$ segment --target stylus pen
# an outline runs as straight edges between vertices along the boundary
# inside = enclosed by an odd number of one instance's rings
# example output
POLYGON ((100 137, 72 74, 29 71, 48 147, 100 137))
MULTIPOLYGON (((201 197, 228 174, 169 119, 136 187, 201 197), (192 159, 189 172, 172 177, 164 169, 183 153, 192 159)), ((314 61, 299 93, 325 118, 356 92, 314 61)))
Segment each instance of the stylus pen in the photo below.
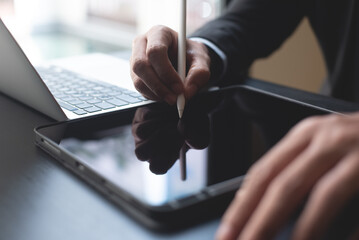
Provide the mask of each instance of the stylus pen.
MULTIPOLYGON (((184 82, 186 74, 186 0, 180 0, 180 24, 178 38, 178 73, 182 81, 183 82, 184 82)), ((186 144, 183 144, 183 145, 180 151, 180 164, 181 178, 183 181, 186 180, 186 155, 185 148, 186 144)), ((180 94, 177 99, 177 107, 180 120, 182 117, 185 105, 185 98, 183 94, 180 94)))
MULTIPOLYGON (((180 0, 180 25, 178 37, 178 73, 182 81, 183 82, 184 82, 186 74, 186 0, 180 0)), ((185 98, 183 94, 180 94, 177 98, 177 106, 179 117, 180 118, 182 118, 183 113, 185 105, 185 98)))
POLYGON ((180 161, 181 177, 182 181, 185 181, 187 176, 186 171, 186 143, 184 143, 180 151, 180 161))

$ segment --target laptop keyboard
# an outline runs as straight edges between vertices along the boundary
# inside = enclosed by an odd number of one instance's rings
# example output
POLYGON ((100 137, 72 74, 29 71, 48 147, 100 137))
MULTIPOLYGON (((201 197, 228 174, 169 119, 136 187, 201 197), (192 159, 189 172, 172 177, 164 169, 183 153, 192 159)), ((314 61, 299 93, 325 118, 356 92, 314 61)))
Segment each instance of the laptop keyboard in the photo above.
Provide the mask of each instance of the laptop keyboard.
POLYGON ((45 68, 41 67, 36 69, 45 83, 61 107, 66 109, 78 115, 83 115, 116 108, 117 107, 122 107, 131 104, 139 103, 143 101, 148 101, 142 95, 137 92, 126 89, 103 82, 93 81, 87 79, 73 72, 57 67, 51 67, 45 68))

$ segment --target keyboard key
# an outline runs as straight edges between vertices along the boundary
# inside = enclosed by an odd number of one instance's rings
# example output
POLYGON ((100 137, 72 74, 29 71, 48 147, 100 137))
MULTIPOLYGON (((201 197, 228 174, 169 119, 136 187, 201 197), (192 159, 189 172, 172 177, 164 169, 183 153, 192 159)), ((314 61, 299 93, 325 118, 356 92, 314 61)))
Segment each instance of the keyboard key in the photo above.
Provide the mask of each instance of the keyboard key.
POLYGON ((101 100, 97 99, 93 99, 85 101, 90 104, 94 104, 102 102, 101 100))
POLYGON ((91 88, 93 88, 97 86, 98 85, 89 81, 87 81, 86 86, 86 87, 91 88))
POLYGON ((87 112, 81 109, 74 111, 73 112, 78 115, 82 115, 87 114, 87 112))
POLYGON ((86 96, 86 94, 78 93, 77 94, 73 94, 70 96, 74 96, 73 97, 78 99, 78 98, 86 96))
POLYGON ((74 90, 68 90, 70 91, 65 91, 65 93, 70 95, 72 94, 76 94, 79 92, 74 90))
POLYGON ((130 96, 137 98, 141 97, 143 96, 139 93, 131 93, 130 96))
POLYGON ((97 92, 93 90, 86 90, 84 91, 83 92, 83 93, 91 95, 98 93, 97 92))
POLYGON ((53 88, 57 90, 63 87, 63 85, 62 84, 54 83, 53 86, 52 84, 50 88, 53 88))
POLYGON ((102 93, 103 93, 107 94, 112 91, 112 90, 108 88, 105 88, 99 91, 102 93))
POLYGON ((67 103, 74 105, 82 104, 84 102, 76 99, 72 99, 74 100, 68 100, 67 103))
POLYGON ((73 82, 73 84, 71 86, 72 89, 76 89, 76 91, 79 91, 79 88, 82 86, 80 85, 76 82, 73 82))
POLYGON ((141 100, 142 101, 144 101, 149 100, 142 96, 137 98, 141 100))
POLYGON ((125 94, 131 94, 135 92, 133 91, 128 89, 124 89, 122 92, 125 94))
POLYGON ((101 86, 97 86, 92 88, 95 90, 98 91, 105 89, 105 88, 101 86))
POLYGON ((83 109, 84 108, 88 108, 94 106, 92 105, 87 103, 84 103, 76 105, 76 107, 83 109))
POLYGON ((84 87, 80 87, 76 89, 80 92, 82 92, 88 90, 88 88, 84 87))
POLYGON ((113 97, 108 95, 104 95, 104 94, 100 96, 97 96, 98 99, 105 100, 113 99, 113 97))
POLYGON ((117 96, 122 95, 122 92, 118 91, 110 91, 112 92, 108 92, 107 95, 112 96, 117 96))
POLYGON ((102 109, 110 109, 115 107, 115 106, 109 103, 105 102, 102 102, 94 105, 102 109))
POLYGON ((106 100, 106 102, 110 103, 117 106, 121 106, 128 105, 128 103, 124 101, 117 99, 109 99, 111 100, 106 100))
POLYGON ((111 86, 111 89, 115 91, 122 91, 120 92, 127 90, 127 89, 119 87, 120 86, 111 86))
POLYGON ((141 100, 137 98, 132 97, 128 95, 120 95, 122 96, 118 96, 117 98, 124 101, 131 103, 134 103, 141 102, 141 100))
POLYGON ((70 111, 74 111, 79 110, 77 108, 61 101, 58 101, 59 105, 64 108, 70 111))
MULTIPOLYGON (((77 78, 73 80, 76 80, 77 83, 81 85, 85 85, 87 84, 87 81, 85 80, 80 79, 82 78, 77 78)), ((82 86, 84 87, 86 86, 82 86)))
POLYGON ((93 99, 93 97, 89 96, 82 96, 84 97, 79 97, 80 100, 85 101, 93 99))
POLYGON ((67 87, 61 87, 63 88, 59 88, 58 90, 63 92, 66 91, 70 91, 71 89, 67 87))
POLYGON ((67 96, 63 97, 55 97, 64 101, 69 101, 74 100, 74 98, 70 96, 67 96))
MULTIPOLYGON (((67 87, 71 87, 72 86, 72 82, 70 81, 65 81, 67 82, 63 82, 62 84, 67 87)), ((57 82, 59 80, 58 78, 57 82)), ((61 78, 61 80, 62 80, 62 79, 61 78)))
POLYGON ((67 95, 60 93, 56 93, 52 92, 53 96, 56 98, 63 99, 61 98, 69 97, 67 95))
POLYGON ((83 109, 87 112, 91 113, 99 111, 101 111, 101 108, 100 108, 93 106, 89 108, 87 108, 83 109))

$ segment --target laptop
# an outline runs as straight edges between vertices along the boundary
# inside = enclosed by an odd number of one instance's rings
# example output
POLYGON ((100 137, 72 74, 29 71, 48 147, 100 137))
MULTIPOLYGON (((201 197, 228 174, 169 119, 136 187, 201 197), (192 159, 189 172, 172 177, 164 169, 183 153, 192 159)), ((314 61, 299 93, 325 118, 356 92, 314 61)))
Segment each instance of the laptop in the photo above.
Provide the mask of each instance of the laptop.
MULTIPOLYGON (((58 121, 88 117, 92 116, 144 105, 153 102, 144 98, 134 88, 130 89, 128 86, 131 81, 129 75, 129 65, 128 61, 102 54, 92 55, 89 59, 102 58, 96 60, 96 62, 113 66, 117 72, 121 72, 123 76, 118 76, 118 81, 102 81, 105 79, 97 79, 85 74, 92 67, 83 70, 85 71, 76 71, 72 69, 73 63, 67 64, 60 61, 35 67, 30 62, 1 19, 0 20, 0 92, 5 94, 38 111, 58 121)), ((86 60, 80 57, 77 61, 78 65, 86 66, 86 60)), ((107 75, 112 74, 108 71, 107 75)))

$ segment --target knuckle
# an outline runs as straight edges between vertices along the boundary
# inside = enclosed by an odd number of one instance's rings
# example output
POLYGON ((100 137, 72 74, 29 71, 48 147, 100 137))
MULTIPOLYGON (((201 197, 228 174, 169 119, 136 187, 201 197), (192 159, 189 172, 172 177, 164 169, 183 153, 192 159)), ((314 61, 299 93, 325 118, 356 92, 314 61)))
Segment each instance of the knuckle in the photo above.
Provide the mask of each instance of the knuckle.
POLYGON ((352 134, 352 130, 347 128, 345 125, 336 125, 335 127, 331 125, 328 126, 330 127, 323 127, 316 138, 317 143, 321 143, 319 145, 323 148, 328 150, 329 151, 332 149, 336 149, 340 146, 344 146, 345 145, 350 144, 355 141, 356 141, 356 136, 352 134))
POLYGON ((312 116, 314 117, 310 117, 305 119, 301 122, 301 126, 304 128, 310 129, 318 127, 318 125, 320 125, 322 121, 322 117, 318 116, 312 116))
POLYGON ((343 118, 342 116, 336 114, 333 114, 326 116, 327 121, 331 124, 340 124, 343 118))
POLYGON ((347 142, 348 138, 348 135, 344 129, 340 128, 334 128, 336 129, 332 129, 328 135, 326 139, 330 139, 330 143, 331 142, 335 145, 337 145, 339 143, 343 143, 347 142))
MULTIPOLYGON (((327 181, 323 179, 324 180, 319 181, 314 187, 313 191, 315 195, 313 196, 319 200, 332 199, 339 195, 337 194, 341 194, 340 192, 343 188, 335 187, 336 185, 331 181, 327 181)), ((345 189, 345 186, 343 186, 344 187, 345 189)))
POLYGON ((250 185, 250 188, 254 188, 258 189, 263 188, 271 177, 272 172, 272 168, 268 167, 268 165, 261 162, 259 162, 254 165, 251 168, 246 176, 244 185, 250 185))
POLYGON ((335 115, 333 114, 325 117, 325 121, 321 124, 321 127, 316 140, 321 143, 325 144, 329 149, 335 147, 336 149, 340 146, 350 146, 358 141, 357 132, 355 128, 348 122, 346 116, 335 115))
POLYGON ((194 79, 196 80, 191 82, 195 84, 199 87, 197 88, 201 88, 205 83, 207 83, 210 77, 210 72, 209 68, 202 66, 194 66, 196 67, 192 67, 191 72, 191 76, 190 78, 194 80, 194 79))
POLYGON ((279 176, 274 179, 269 187, 269 191, 273 193, 277 196, 282 196, 289 195, 298 194, 303 186, 301 183, 300 178, 298 178, 291 176, 279 176))
POLYGON ((260 162, 258 162, 254 164, 249 171, 248 175, 249 174, 251 176, 256 176, 261 175, 261 172, 262 174, 264 168, 262 163, 260 162))
POLYGON ((234 197, 234 201, 240 201, 243 197, 243 193, 244 195, 245 188, 241 188, 237 190, 234 197))
POLYGON ((307 134, 312 132, 317 129, 318 129, 322 122, 322 117, 318 116, 314 116, 305 119, 299 122, 299 124, 294 128, 293 133, 296 134, 307 134))
POLYGON ((167 91, 164 89, 165 88, 159 85, 156 85, 152 87, 153 92, 158 96, 161 98, 165 97, 168 94, 167 91))
POLYGON ((141 92, 141 93, 145 91, 146 88, 144 83, 143 83, 141 79, 137 78, 136 77, 133 81, 134 87, 135 87, 137 91, 141 92))
POLYGON ((162 25, 156 25, 150 28, 152 29, 148 30, 151 32, 165 32, 170 30, 170 28, 166 26, 162 25))
POLYGON ((134 49, 139 43, 140 42, 146 37, 144 35, 140 35, 135 38, 134 39, 132 42, 132 45, 134 49))
POLYGON ((140 74, 146 71, 146 69, 148 69, 150 65, 146 59, 142 58, 136 58, 132 60, 132 71, 137 74, 140 74))
POLYGON ((268 191, 271 192, 277 193, 283 188, 284 188, 283 184, 284 186, 283 182, 278 180, 278 177, 274 179, 271 183, 268 188, 268 191))
POLYGON ((187 53, 188 57, 193 58, 197 57, 201 59, 201 60, 209 65, 210 63, 210 58, 208 49, 205 44, 188 39, 188 46, 187 53))
POLYGON ((163 56, 167 53, 168 48, 165 44, 157 43, 159 44, 155 44, 149 47, 147 51, 147 55, 150 61, 153 61, 157 59, 158 57, 163 56))

